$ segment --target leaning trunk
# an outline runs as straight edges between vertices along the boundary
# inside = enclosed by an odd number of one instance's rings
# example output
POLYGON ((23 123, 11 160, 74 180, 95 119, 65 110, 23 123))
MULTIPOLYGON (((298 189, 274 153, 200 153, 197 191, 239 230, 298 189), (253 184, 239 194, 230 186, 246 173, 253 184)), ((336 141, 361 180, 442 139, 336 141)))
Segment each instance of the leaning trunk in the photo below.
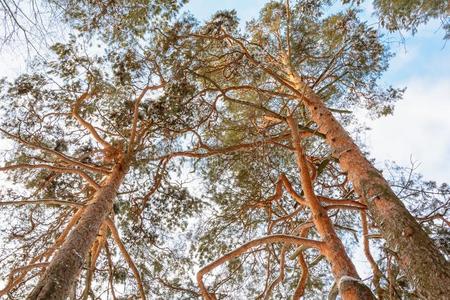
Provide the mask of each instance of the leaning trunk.
POLYGON ((302 82, 300 77, 295 73, 291 72, 290 79, 294 84, 299 98, 311 114, 311 118, 319 127, 319 131, 326 135, 326 141, 331 146, 334 155, 338 160, 343 171, 348 173, 348 177, 353 184, 355 191, 367 202, 368 208, 383 236, 391 249, 397 253, 399 264, 421 296, 426 299, 443 299, 450 295, 450 264, 435 246, 429 237, 395 194, 388 183, 374 166, 368 161, 349 135, 334 117, 317 94, 302 82))
POLYGON ((77 279, 88 252, 97 237, 101 225, 112 209, 113 201, 116 196, 119 187, 126 173, 126 168, 124 164, 120 163, 114 167, 112 172, 95 193, 92 202, 89 203, 79 221, 55 255, 34 289, 30 294, 27 299, 32 300, 59 300, 66 299, 70 293, 72 287, 77 279))
POLYGON ((320 203, 314 192, 312 183, 307 164, 301 144, 300 135, 298 129, 298 122, 293 118, 288 116, 287 121, 291 130, 293 146, 295 151, 296 161, 300 174, 300 179, 305 196, 307 202, 312 214, 314 224, 325 245, 324 249, 322 250, 324 255, 330 263, 333 275, 338 285, 339 293, 344 300, 366 300, 375 299, 370 289, 361 281, 354 265, 348 256, 342 242, 337 235, 325 208, 320 203))

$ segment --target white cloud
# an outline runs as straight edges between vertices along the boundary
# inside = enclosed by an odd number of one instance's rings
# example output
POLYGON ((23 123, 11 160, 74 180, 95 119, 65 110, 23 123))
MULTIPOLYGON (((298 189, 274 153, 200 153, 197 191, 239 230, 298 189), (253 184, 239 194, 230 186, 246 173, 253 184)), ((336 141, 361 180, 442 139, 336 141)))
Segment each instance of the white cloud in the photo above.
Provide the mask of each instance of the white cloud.
POLYGON ((402 101, 397 104, 394 115, 389 117, 366 122, 372 129, 367 135, 367 143, 372 154, 378 161, 393 160, 404 166, 409 166, 410 157, 421 164, 418 171, 424 174, 427 179, 436 180, 442 182, 450 182, 450 77, 437 79, 431 78, 415 78, 405 82, 408 88, 402 101))
POLYGON ((5 77, 9 78, 10 80, 15 78, 19 74, 23 73, 26 69, 25 56, 20 53, 15 53, 11 51, 2 51, 0 54, 0 64, 2 67, 2 73, 0 74, 0 78, 5 77))

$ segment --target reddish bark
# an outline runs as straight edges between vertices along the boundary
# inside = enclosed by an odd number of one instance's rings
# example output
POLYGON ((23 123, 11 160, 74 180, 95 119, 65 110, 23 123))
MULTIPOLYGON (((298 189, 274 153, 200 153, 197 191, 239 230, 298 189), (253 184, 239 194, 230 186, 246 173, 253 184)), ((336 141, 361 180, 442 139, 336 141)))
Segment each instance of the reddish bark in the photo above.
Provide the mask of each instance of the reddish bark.
MULTIPOLYGON (((298 283, 293 295, 292 300, 299 300, 304 294, 304 293, 309 275, 309 270, 307 262, 302 252, 301 251, 298 255, 298 261, 301 268, 301 275, 298 283)), ((303 238, 307 236, 310 229, 308 226, 307 228, 303 228, 300 232, 299 236, 303 238)))
POLYGON ((382 273, 379 268, 377 264, 370 251, 370 247, 368 235, 369 233, 367 218, 367 214, 365 210, 361 210, 360 213, 362 226, 363 236, 363 240, 364 252, 367 259, 371 267, 373 274, 372 282, 374 286, 379 300, 383 300, 383 290, 380 285, 380 281, 382 276, 382 273))
POLYGON ((351 277, 344 276, 339 279, 338 284, 338 288, 340 296, 345 300, 361 300, 376 299, 370 290, 363 282, 358 279, 351 277))
POLYGON ((117 164, 113 169, 112 172, 101 185, 94 195, 92 202, 88 204, 81 217, 78 223, 70 233, 53 258, 45 272, 27 299, 32 300, 59 300, 67 298, 80 272, 88 252, 96 239, 101 226, 103 222, 110 212, 119 187, 126 173, 127 166, 122 162, 117 164))
POLYGON ((294 236, 279 234, 275 234, 252 240, 229 252, 224 255, 216 260, 201 268, 197 273, 197 283, 200 289, 200 293, 205 300, 214 300, 216 295, 209 293, 203 281, 203 276, 228 261, 234 258, 238 257, 250 249, 254 247, 258 246, 262 244, 275 243, 279 243, 292 244, 300 246, 303 245, 309 247, 315 248, 321 250, 323 249, 324 243, 319 241, 311 240, 294 236))
POLYGON ((298 130, 298 123, 293 117, 288 117, 287 121, 292 133, 293 145, 296 155, 296 160, 300 173, 300 179, 305 196, 307 202, 312 214, 314 224, 325 245, 322 250, 322 254, 327 258, 331 265, 332 272, 337 282, 342 282, 343 284, 339 284, 339 293, 344 300, 350 299, 375 299, 370 289, 359 280, 360 278, 351 260, 348 256, 342 242, 337 235, 325 208, 321 204, 314 192, 308 166, 304 154, 301 144, 300 136, 298 130), (343 278, 352 278, 355 280, 348 280, 342 281, 343 278))
POLYGON ((390 248, 397 253, 400 266, 407 275, 409 279, 417 288, 420 295, 426 299, 443 299, 450 295, 450 264, 439 251, 429 237, 395 194, 381 174, 366 158, 350 136, 335 118, 317 94, 302 82, 300 77, 296 73, 290 72, 290 79, 293 84, 299 99, 309 111, 312 119, 319 127, 319 132, 325 134, 327 143, 331 146, 334 155, 338 160, 343 171, 347 172, 356 192, 367 202, 368 208, 382 234, 383 238, 387 241, 390 248))

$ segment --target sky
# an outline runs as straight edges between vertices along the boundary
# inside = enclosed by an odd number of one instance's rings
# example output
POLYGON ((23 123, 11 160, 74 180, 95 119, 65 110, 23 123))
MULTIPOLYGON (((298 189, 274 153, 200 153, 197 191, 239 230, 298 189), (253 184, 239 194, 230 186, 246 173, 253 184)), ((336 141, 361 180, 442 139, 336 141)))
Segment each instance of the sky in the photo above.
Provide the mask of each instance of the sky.
MULTIPOLYGON (((407 87, 404 97, 396 106, 393 116, 372 120, 364 113, 358 114, 360 121, 369 128, 362 137, 362 141, 367 145, 371 155, 377 162, 377 167, 382 168, 386 160, 394 161, 408 168, 413 161, 417 167, 417 171, 423 174, 426 179, 450 183, 450 45, 446 45, 442 38, 444 34, 437 20, 421 27, 415 36, 394 34, 386 37, 390 42, 391 51, 397 55, 391 60, 389 69, 380 80, 384 86, 407 87)), ((258 15, 266 0, 191 0, 184 9, 190 11, 201 21, 206 21, 216 10, 236 9, 238 16, 243 23, 258 15)), ((13 49, 1 49, 0 60, 2 75, 12 78, 26 70, 24 63, 26 53, 17 51, 13 49)), ((363 9, 363 14, 368 18, 370 23, 374 23, 373 11, 369 3, 363 9)))
MULTIPOLYGON (((360 114, 360 121, 370 128, 365 133, 362 141, 367 145, 371 155, 377 162, 377 167, 382 168, 385 161, 394 161, 405 167, 411 167, 411 161, 415 163, 416 171, 422 173, 427 180, 450 183, 450 44, 446 45, 443 39, 444 33, 439 26, 439 22, 435 21, 420 27, 417 34, 413 36, 409 34, 393 34, 385 37, 390 40, 389 46, 396 55, 391 60, 389 69, 381 79, 381 83, 386 86, 403 87, 407 88, 403 98, 396 106, 393 116, 372 120, 365 114, 360 114)), ((236 9, 239 19, 244 22, 258 16, 259 11, 267 1, 263 0, 224 0, 220 1, 210 0, 191 0, 185 9, 191 11, 199 20, 204 21, 217 10, 236 9)), ((374 22, 373 11, 369 4, 363 8, 363 12, 369 19, 370 23, 374 22)))
MULTIPOLYGON (((403 167, 410 167, 412 161, 417 168, 416 171, 422 173, 426 180, 434 180, 440 183, 450 183, 450 45, 446 45, 442 38, 445 34, 439 27, 439 22, 432 22, 420 28, 414 37, 409 34, 386 36, 391 40, 390 47, 392 52, 396 53, 395 57, 391 59, 390 66, 380 81, 384 86, 406 87, 407 89, 402 100, 397 103, 393 115, 374 120, 364 113, 358 113, 359 121, 370 128, 363 133, 362 142, 366 144, 372 158, 376 158, 376 166, 382 170, 386 161, 394 161, 403 167)), ((257 16, 260 9, 267 1, 259 0, 248 1, 240 0, 191 0, 186 9, 190 10, 200 21, 208 20, 209 16, 218 10, 229 9, 236 9, 239 18, 243 21, 248 21, 257 16)), ((362 243, 349 252, 361 278, 369 278, 371 272, 363 251, 362 243)), ((368 5, 363 12, 373 22, 373 9, 368 5)))
MULTIPOLYGON (((386 160, 392 160, 407 168, 412 160, 418 166, 417 171, 423 174, 426 179, 450 183, 450 45, 446 45, 442 38, 444 34, 437 22, 433 22, 421 27, 415 37, 408 34, 403 35, 403 42, 398 34, 389 36, 391 51, 397 54, 391 61, 390 67, 381 79, 382 84, 407 88, 404 98, 398 103, 392 116, 372 120, 364 114, 359 114, 360 122, 364 123, 369 128, 363 135, 362 140, 367 145, 372 157, 376 158, 377 166, 381 168, 386 160)), ((207 20, 209 16, 219 9, 236 9, 239 17, 242 21, 247 21, 256 16, 266 0, 191 0, 185 9, 190 11, 201 21, 207 20)), ((1 52, 0 61, 1 76, 13 77, 26 69, 23 62, 25 57, 24 53, 18 53, 11 48, 1 52)), ((360 248, 355 250, 355 262, 363 279, 368 273, 364 265, 365 258, 360 248)), ((372 11, 368 5, 364 13, 370 18, 372 11)))
POLYGON ((367 134, 366 142, 374 157, 379 161, 388 160, 394 160, 403 165, 408 165, 411 160, 419 164, 418 171, 424 174, 427 179, 450 183, 450 45, 446 45, 442 39, 443 31, 436 31, 438 24, 434 23, 419 29, 419 33, 413 37, 407 37, 404 45, 392 45, 393 50, 398 54, 391 61, 390 67, 382 79, 383 83, 407 88, 403 100, 398 102, 392 116, 366 122, 371 129, 367 134))

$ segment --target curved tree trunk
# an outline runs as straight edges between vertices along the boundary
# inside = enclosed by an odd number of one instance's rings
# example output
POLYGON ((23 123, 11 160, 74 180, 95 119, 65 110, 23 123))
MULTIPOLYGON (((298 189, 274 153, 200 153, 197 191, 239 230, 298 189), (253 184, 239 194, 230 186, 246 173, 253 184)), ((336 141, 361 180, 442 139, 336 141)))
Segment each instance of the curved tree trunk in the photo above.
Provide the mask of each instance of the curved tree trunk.
POLYGON ((27 299, 32 300, 62 300, 67 298, 80 272, 88 252, 95 240, 99 231, 101 225, 112 209, 113 203, 120 185, 126 173, 126 167, 124 163, 119 163, 113 168, 112 172, 106 179, 95 193, 92 201, 87 206, 77 225, 76 225, 55 255, 34 289, 30 294, 27 299))
POLYGON ((429 237, 395 194, 388 183, 374 166, 368 161, 349 135, 334 117, 317 94, 302 82, 298 74, 290 71, 290 80, 294 83, 299 99, 309 111, 312 119, 319 127, 319 131, 326 135, 326 140, 333 150, 333 154, 338 160, 343 171, 347 172, 356 192, 367 202, 368 208, 389 247, 397 253, 401 269, 406 273, 411 283, 417 288, 420 295, 426 299, 444 299, 450 295, 450 264, 435 246, 429 237))
POLYGON ((348 256, 341 240, 337 235, 327 212, 315 195, 307 164, 301 144, 300 135, 298 129, 298 123, 293 117, 288 117, 287 121, 291 130, 293 147, 295 151, 296 161, 300 174, 300 179, 305 196, 307 202, 312 214, 314 224, 325 245, 323 254, 331 264, 332 273, 338 285, 339 293, 344 300, 365 300, 376 299, 371 291, 361 280, 352 261, 348 256))

